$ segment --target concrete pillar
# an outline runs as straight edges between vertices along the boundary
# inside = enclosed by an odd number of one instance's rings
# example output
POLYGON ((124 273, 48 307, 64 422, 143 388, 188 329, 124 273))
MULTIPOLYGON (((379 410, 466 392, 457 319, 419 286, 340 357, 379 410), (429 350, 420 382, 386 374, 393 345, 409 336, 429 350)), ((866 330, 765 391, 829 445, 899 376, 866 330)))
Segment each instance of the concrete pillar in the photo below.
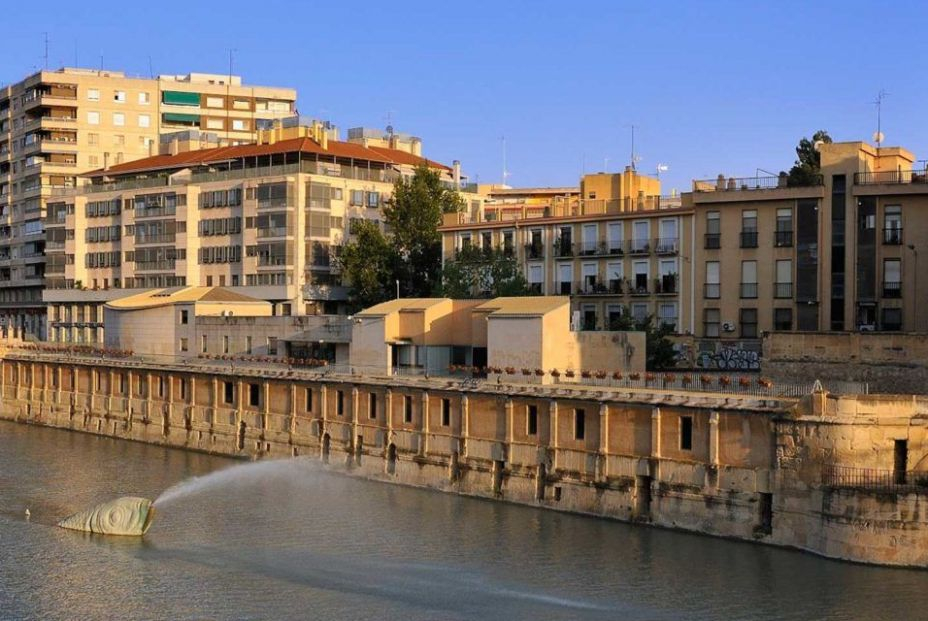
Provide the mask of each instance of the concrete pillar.
POLYGON ((384 409, 384 419, 387 432, 386 433, 385 446, 392 442, 393 434, 393 392, 391 388, 386 390, 384 409))
POLYGON ((211 406, 212 408, 211 423, 215 423, 217 413, 218 413, 220 395, 219 394, 219 382, 218 378, 214 376, 212 380, 212 397, 211 406))
POLYGON ((270 381, 265 380, 263 384, 263 399, 262 428, 267 430, 269 426, 270 410, 270 381))
POLYGON ((660 439, 661 435, 661 413, 660 408, 656 407, 652 408, 651 423, 651 458, 661 458, 661 443, 660 439))
POLYGON ((504 406, 506 425, 506 442, 508 447, 507 451, 511 452, 514 439, 514 428, 515 424, 514 417, 514 403, 511 397, 507 397, 504 406))
POLYGON ((99 374, 99 370, 95 367, 91 367, 90 372, 89 403, 90 410, 93 411, 95 408, 97 400, 96 397, 96 391, 99 374))
POLYGON ((351 393, 351 432, 350 445, 353 451, 357 451, 357 441, 359 417, 359 390, 357 386, 352 386, 351 393))
POLYGON ((608 476, 609 431, 609 406, 605 403, 601 403, 599 411, 599 450, 600 476, 599 478, 605 480, 608 476))
POLYGON ((467 453, 467 442, 469 434, 469 399, 466 394, 461 396, 461 416, 460 431, 461 447, 460 456, 463 458, 467 453))
POLYGON ((430 422, 429 418, 430 399, 428 390, 423 390, 422 395, 421 430, 419 447, 421 456, 424 456, 428 454, 429 450, 429 444, 430 422))
POLYGON ((319 390, 319 408, 321 421, 320 426, 321 431, 320 436, 324 433, 327 427, 327 385, 321 384, 319 390))
POLYGON ((295 432, 296 428, 297 413, 296 390, 296 382, 290 382, 290 410, 289 414, 290 418, 289 423, 289 430, 291 434, 295 432))
POLYGON ((234 397, 236 412, 236 425, 239 425, 243 419, 244 411, 244 381, 240 378, 236 383, 236 389, 234 397))
POLYGON ((714 466, 719 466, 719 414, 716 410, 710 413, 709 420, 709 463, 714 466))
POLYGON ((553 472, 557 467, 558 437, 558 404, 556 400, 552 399, 549 405, 549 450, 551 457, 551 468, 553 472))

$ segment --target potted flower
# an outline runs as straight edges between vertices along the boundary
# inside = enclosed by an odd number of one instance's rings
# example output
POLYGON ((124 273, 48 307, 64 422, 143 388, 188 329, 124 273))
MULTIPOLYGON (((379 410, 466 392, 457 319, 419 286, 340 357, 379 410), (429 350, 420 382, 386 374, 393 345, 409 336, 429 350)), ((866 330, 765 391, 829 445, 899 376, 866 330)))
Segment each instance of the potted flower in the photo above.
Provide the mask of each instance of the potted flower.
POLYGON ((507 366, 505 369, 506 374, 509 375, 513 375, 517 372, 515 368, 511 366, 507 366))
POLYGON ((565 376, 568 378, 574 378, 575 376, 575 371, 572 369, 567 369, 565 372, 565 376))
POLYGON ((645 379, 646 385, 650 384, 654 382, 656 378, 655 374, 650 372, 646 372, 645 377, 645 379))
POLYGON ((772 381, 766 378, 758 378, 757 380, 757 384, 761 387, 765 389, 771 389, 773 384, 772 381))
POLYGON ((545 373, 545 372, 543 369, 537 368, 534 372, 537 377, 543 377, 545 373))
POLYGON ((559 370, 555 368, 556 369, 551 369, 549 372, 552 377, 556 379, 560 377, 561 375, 560 371, 559 370))
POLYGON ((723 375, 718 378, 718 382, 720 386, 726 387, 730 385, 731 383, 731 378, 725 375, 723 375))
POLYGON ((703 386, 710 386, 712 383, 712 376, 703 374, 705 375, 700 375, 700 381, 703 386))
POLYGON ((629 379, 633 381, 637 381, 640 380, 641 375, 637 372, 636 372, 629 374, 629 379))
POLYGON ((607 376, 607 372, 603 370, 599 370, 594 373, 596 378, 601 380, 606 378, 607 376))
POLYGON ((683 375, 681 378, 681 383, 684 387, 688 387, 692 382, 692 379, 690 375, 683 375))
POLYGON ((739 378, 739 386, 743 388, 747 388, 750 387, 751 383, 750 379, 746 377, 743 376, 739 378))
POLYGON ((532 369, 526 368, 522 368, 521 371, 522 375, 525 376, 530 376, 532 373, 532 369))
POLYGON ((664 385, 673 384, 676 380, 676 375, 672 373, 667 373, 662 376, 662 380, 664 385))
POLYGON ((614 371, 612 374, 612 379, 617 381, 621 381, 623 378, 623 373, 620 371, 614 371))
POLYGON ((591 378, 592 375, 591 371, 587 370, 581 370, 581 377, 587 379, 591 378))

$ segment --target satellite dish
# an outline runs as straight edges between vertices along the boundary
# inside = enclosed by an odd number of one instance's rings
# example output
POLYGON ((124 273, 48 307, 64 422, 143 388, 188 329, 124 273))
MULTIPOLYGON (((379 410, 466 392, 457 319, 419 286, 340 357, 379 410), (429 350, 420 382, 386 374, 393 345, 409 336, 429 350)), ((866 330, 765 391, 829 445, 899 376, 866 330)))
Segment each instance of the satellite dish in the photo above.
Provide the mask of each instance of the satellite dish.
POLYGON ((873 134, 873 140, 877 143, 882 143, 884 139, 884 135, 882 132, 878 131, 873 134))
POLYGON ((816 140, 813 145, 814 151, 819 152, 821 148, 824 143, 824 141, 820 140, 816 140))
POLYGON ((665 164, 658 164, 657 167, 657 172, 665 172, 669 170, 669 166, 665 164))

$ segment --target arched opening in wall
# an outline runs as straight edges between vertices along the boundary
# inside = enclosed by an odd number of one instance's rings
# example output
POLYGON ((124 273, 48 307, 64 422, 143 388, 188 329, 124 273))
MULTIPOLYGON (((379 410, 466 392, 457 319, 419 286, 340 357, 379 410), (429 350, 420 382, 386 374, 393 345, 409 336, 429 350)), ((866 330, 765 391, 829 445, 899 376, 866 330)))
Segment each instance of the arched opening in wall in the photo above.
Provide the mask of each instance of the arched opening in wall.
POLYGON ((636 517, 641 520, 649 520, 651 513, 651 486, 652 478, 648 476, 636 476, 636 492, 637 498, 636 513, 636 517))
POLYGON ((242 420, 239 425, 237 441, 237 446, 238 450, 243 450, 246 430, 246 423, 242 420))
POLYGON ((449 481, 453 483, 458 480, 459 474, 459 455, 458 451, 453 451, 450 458, 449 465, 449 481))
POLYGON ((393 476, 396 472, 397 450, 395 444, 391 443, 387 449, 387 473, 393 476))
POLYGON ((502 487, 503 475, 505 467, 505 462, 501 460, 494 460, 493 473, 493 493, 500 496, 502 493, 502 487))
POLYGON ((356 439, 355 452, 355 462, 357 466, 360 466, 361 464, 363 452, 363 435, 357 435, 356 439))
POLYGON ((545 497, 547 470, 545 464, 539 464, 536 473, 536 500, 540 501, 544 501, 545 497))
POLYGON ((322 440, 322 461, 327 464, 329 461, 331 439, 329 433, 324 433, 322 440))

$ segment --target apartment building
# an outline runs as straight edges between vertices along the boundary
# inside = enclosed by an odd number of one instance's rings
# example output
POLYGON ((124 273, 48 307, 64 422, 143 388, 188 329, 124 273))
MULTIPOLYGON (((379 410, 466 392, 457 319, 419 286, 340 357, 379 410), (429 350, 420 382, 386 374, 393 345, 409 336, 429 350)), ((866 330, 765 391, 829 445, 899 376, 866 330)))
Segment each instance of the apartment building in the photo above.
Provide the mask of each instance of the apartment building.
MULTIPOLYGON (((329 125, 306 122, 279 122, 273 129, 260 132, 258 143, 158 155, 87 173, 88 184, 70 198, 49 203, 49 245, 46 294, 51 341, 98 342, 103 341, 102 306, 107 300, 126 295, 126 291, 187 286, 228 287, 243 294, 273 303, 275 315, 338 313, 343 310, 348 291, 342 284, 335 259, 354 219, 382 220, 382 205, 390 198, 396 179, 413 174, 416 166, 425 165, 439 172, 448 187, 459 187, 470 209, 479 212, 482 199, 461 183, 460 164, 448 167, 405 150, 334 140, 329 125)), ((196 144, 208 139, 193 135, 181 141, 196 144)))
POLYGON ((189 128, 202 128, 215 133, 224 144, 254 141, 259 124, 292 115, 296 92, 291 89, 243 85, 240 77, 193 73, 152 78, 131 77, 117 71, 65 68, 55 71, 41 71, 0 89, 0 322, 5 333, 43 338, 45 333, 45 310, 42 300, 46 250, 45 219, 47 204, 73 192, 80 172, 124 163, 159 153, 159 135, 189 128))
POLYGON ((719 344, 737 350, 759 352, 759 339, 764 331, 925 331, 928 323, 920 317, 919 304, 926 303, 926 278, 919 283, 919 252, 928 248, 928 173, 914 167, 915 155, 899 147, 876 148, 861 142, 821 144, 821 175, 802 186, 793 185, 785 175, 777 177, 724 178, 694 182, 694 192, 683 195, 683 204, 694 211, 697 246, 695 308, 700 323, 695 331, 700 352, 716 352, 719 344))
POLYGON ((623 173, 585 175, 581 181, 579 193, 555 192, 546 203, 499 200, 487 202, 481 220, 459 214, 447 215, 443 231, 443 261, 452 261, 462 248, 473 245, 488 250, 498 248, 518 258, 532 291, 539 295, 571 295, 575 328, 585 330, 613 330, 624 314, 638 320, 651 316, 678 332, 691 331, 692 243, 692 208, 682 208, 679 197, 661 197, 659 181, 627 169, 623 173))

